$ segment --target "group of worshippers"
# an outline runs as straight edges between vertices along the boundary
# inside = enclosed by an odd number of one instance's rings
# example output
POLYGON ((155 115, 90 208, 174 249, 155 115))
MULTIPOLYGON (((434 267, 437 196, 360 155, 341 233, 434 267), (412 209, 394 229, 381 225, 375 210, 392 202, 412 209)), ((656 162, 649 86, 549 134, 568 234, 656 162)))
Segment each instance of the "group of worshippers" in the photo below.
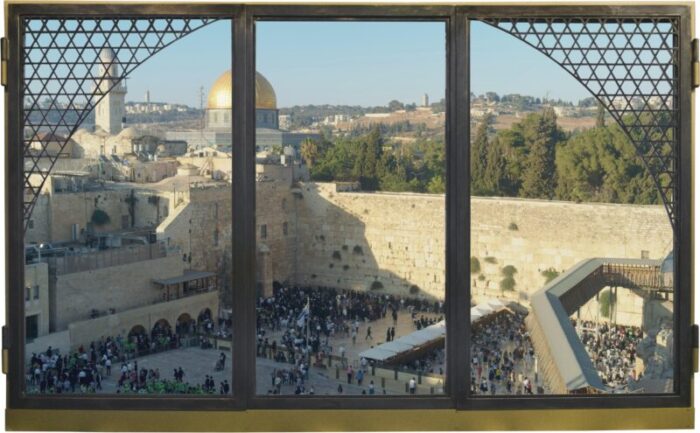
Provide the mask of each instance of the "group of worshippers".
MULTIPOLYGON (((149 334, 142 330, 133 330, 126 339, 122 336, 112 337, 105 337, 86 346, 81 345, 75 350, 63 355, 51 346, 45 351, 31 356, 27 370, 26 378, 29 391, 40 393, 94 393, 102 390, 102 382, 105 377, 112 377, 114 363, 122 366, 114 368, 119 375, 117 380, 118 392, 143 392, 149 385, 162 380, 158 369, 138 369, 138 361, 133 361, 136 357, 164 350, 181 347, 181 336, 199 330, 205 333, 207 321, 211 322, 211 318, 202 316, 199 327, 196 322, 179 325, 174 333, 166 323, 157 323, 149 334)), ((215 332, 212 326, 210 332, 215 332)))
MULTIPOLYGON (((202 389, 205 393, 210 394, 214 394, 217 390, 215 381, 213 377, 209 375, 205 375, 205 381, 203 385, 202 384, 202 389)), ((218 389, 220 394, 223 395, 229 394, 230 386, 227 379, 220 382, 218 389)))
MULTIPOLYGON (((276 286, 271 297, 260 297, 257 302, 257 356, 269 358, 281 363, 291 364, 289 368, 278 369, 273 372, 271 394, 280 393, 283 385, 294 385, 294 394, 309 394, 309 388, 306 383, 310 366, 323 366, 325 359, 333 353, 332 338, 337 337, 351 337, 354 346, 358 335, 360 324, 367 324, 364 340, 373 340, 371 322, 391 316, 396 324, 399 310, 406 309, 411 310, 416 326, 427 326, 430 320, 423 315, 418 318, 419 313, 443 314, 443 303, 369 292, 361 292, 325 287, 310 287, 276 286), (268 335, 272 332, 282 332, 281 336, 273 338, 268 335)), ((391 327, 387 329, 387 340, 393 340, 396 330, 391 327)), ((351 381, 363 382, 357 378, 357 372, 353 372, 351 381)), ((344 358, 344 347, 336 353, 344 358)))
MULTIPOLYGON (((415 326, 417 330, 420 330, 427 327, 439 322, 443 320, 443 316, 431 317, 426 317, 424 314, 417 318, 417 314, 414 309, 412 312, 412 319, 415 326)), ((435 313, 438 314, 440 313, 435 313)))
POLYGON ((413 373, 428 374, 433 374, 444 375, 445 357, 445 350, 443 346, 429 351, 418 358, 402 364, 402 370, 408 371, 413 373))
POLYGON ((542 388, 538 389, 533 381, 537 379, 534 372, 535 354, 531 340, 524 323, 525 313, 508 309, 504 309, 472 323, 471 354, 471 384, 470 389, 473 394, 514 394, 518 395, 544 392, 542 388))
POLYGON ((114 338, 110 337, 90 344, 88 348, 81 346, 74 352, 62 355, 56 350, 49 346, 47 350, 38 354, 32 354, 27 371, 27 384, 30 392, 49 393, 82 392, 95 392, 101 390, 103 375, 111 375, 112 361, 123 359, 127 356, 125 341, 121 337, 114 338))
POLYGON ((644 337, 643 332, 640 327, 610 324, 606 322, 598 323, 591 321, 578 320, 572 319, 572 324, 591 359, 604 385, 617 390, 624 390, 633 381, 641 379, 641 374, 638 374, 635 368, 637 353, 637 347, 644 337))
MULTIPOLYGON (((386 317, 389 313, 396 319, 400 308, 409 308, 415 312, 442 312, 442 304, 422 300, 399 298, 393 296, 331 288, 285 287, 281 286, 274 290, 273 296, 266 298, 259 298, 257 304, 257 355, 274 359, 280 362, 296 363, 300 359, 305 359, 307 347, 314 354, 330 355, 330 339, 334 336, 352 337, 355 343, 360 323, 368 323, 386 317), (267 338, 267 331, 283 331, 279 341, 267 338), (307 342, 307 326, 309 342, 307 342)), ((371 324, 368 328, 364 340, 373 340, 371 324)), ((387 335, 393 339, 390 328, 387 335)))

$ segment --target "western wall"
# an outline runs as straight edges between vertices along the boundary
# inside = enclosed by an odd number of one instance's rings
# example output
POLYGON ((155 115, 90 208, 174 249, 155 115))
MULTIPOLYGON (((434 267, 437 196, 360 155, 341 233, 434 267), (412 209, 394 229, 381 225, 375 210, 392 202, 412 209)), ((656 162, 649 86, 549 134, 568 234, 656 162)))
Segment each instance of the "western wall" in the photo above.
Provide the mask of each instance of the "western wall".
MULTIPOLYGON (((298 253, 295 279, 302 284, 333 286, 358 290, 380 289, 388 293, 407 295, 412 293, 439 299, 444 299, 444 269, 445 205, 444 196, 427 194, 338 192, 335 183, 304 183, 296 197, 298 253)), ((542 287, 547 279, 542 273, 549 269, 562 273, 579 261, 591 257, 664 258, 672 249, 672 230, 663 207, 500 198, 471 197, 471 256, 476 257, 481 271, 471 274, 472 293, 475 299, 505 295, 519 301, 527 301, 530 294, 542 287), (511 292, 502 292, 498 284, 503 279, 502 268, 508 265, 515 267, 515 289, 511 292)))

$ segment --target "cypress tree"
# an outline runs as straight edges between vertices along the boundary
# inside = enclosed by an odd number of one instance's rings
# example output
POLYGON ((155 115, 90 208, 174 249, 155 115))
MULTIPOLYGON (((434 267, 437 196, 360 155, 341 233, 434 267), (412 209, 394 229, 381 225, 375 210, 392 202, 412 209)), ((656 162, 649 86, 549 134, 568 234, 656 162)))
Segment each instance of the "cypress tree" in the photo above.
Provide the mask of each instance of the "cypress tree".
POLYGON ((526 158, 521 191, 521 196, 529 198, 552 198, 555 190, 556 169, 555 164, 555 147, 561 136, 556 123, 556 115, 552 109, 546 109, 531 122, 527 126, 529 130, 526 135, 529 152, 526 158))
POLYGON ((605 109, 602 104, 598 103, 597 109, 596 126, 596 127, 601 128, 605 126, 605 109))
POLYGON ((470 151, 470 173, 472 194, 477 195, 485 195, 489 193, 487 180, 485 179, 488 156, 488 149, 489 145, 488 138, 488 131, 492 118, 488 113, 481 120, 478 125, 475 138, 472 143, 470 151))

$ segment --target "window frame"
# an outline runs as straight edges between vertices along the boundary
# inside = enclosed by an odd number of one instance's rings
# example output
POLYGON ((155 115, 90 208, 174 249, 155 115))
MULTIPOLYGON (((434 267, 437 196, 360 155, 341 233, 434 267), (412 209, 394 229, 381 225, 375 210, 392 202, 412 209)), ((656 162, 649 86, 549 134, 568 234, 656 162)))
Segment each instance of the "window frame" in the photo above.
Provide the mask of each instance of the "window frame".
MULTIPOLYGON (((103 4, 10 4, 7 9, 8 60, 7 108, 19 107, 22 86, 21 53, 21 19, 27 16, 94 16, 133 17, 142 16, 187 17, 205 16, 232 20, 233 125, 232 243, 233 247, 232 268, 243 271, 232 273, 232 285, 237 288, 233 304, 233 351, 232 396, 223 397, 163 396, 52 396, 23 394, 24 374, 8 374, 8 407, 14 409, 206 410, 283 409, 429 409, 486 410, 576 408, 576 409, 691 407, 692 342, 693 247, 691 75, 691 5, 561 6, 415 6, 373 6, 182 4, 113 5, 103 4), (507 397, 469 396, 470 367, 468 349, 471 334, 469 315, 470 272, 469 268, 470 230, 469 173, 470 122, 459 119, 470 119, 469 50, 470 22, 479 18, 497 17, 580 16, 669 16, 679 19, 679 54, 678 65, 680 117, 679 121, 677 191, 678 225, 674 234, 674 273, 675 394, 630 394, 587 396, 556 395, 507 397), (437 396, 357 396, 329 397, 257 396, 255 387, 256 211, 255 180, 255 25, 257 21, 438 21, 445 22, 446 95, 445 148, 446 155, 445 240, 447 347, 446 394, 437 396)), ((22 126, 19 110, 8 109, 7 113, 6 140, 7 167, 5 176, 8 204, 6 208, 7 312, 9 326, 3 331, 3 347, 9 350, 9 371, 24 372, 24 257, 15 253, 24 249, 22 225, 23 157, 20 146, 22 126)))

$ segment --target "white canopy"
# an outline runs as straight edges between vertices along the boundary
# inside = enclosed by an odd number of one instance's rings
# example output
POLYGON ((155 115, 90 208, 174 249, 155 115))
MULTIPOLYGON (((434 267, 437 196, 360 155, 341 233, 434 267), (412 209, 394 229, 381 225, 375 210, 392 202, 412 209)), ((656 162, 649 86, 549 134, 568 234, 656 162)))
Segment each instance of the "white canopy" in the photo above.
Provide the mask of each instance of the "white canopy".
MULTIPOLYGON (((383 362, 402 354, 415 350, 429 343, 445 338, 446 330, 446 325, 444 320, 432 325, 390 342, 384 343, 360 353, 360 357, 383 362)), ((471 308, 471 322, 474 323, 482 318, 500 311, 507 306, 501 301, 496 299, 492 299, 471 308)))

